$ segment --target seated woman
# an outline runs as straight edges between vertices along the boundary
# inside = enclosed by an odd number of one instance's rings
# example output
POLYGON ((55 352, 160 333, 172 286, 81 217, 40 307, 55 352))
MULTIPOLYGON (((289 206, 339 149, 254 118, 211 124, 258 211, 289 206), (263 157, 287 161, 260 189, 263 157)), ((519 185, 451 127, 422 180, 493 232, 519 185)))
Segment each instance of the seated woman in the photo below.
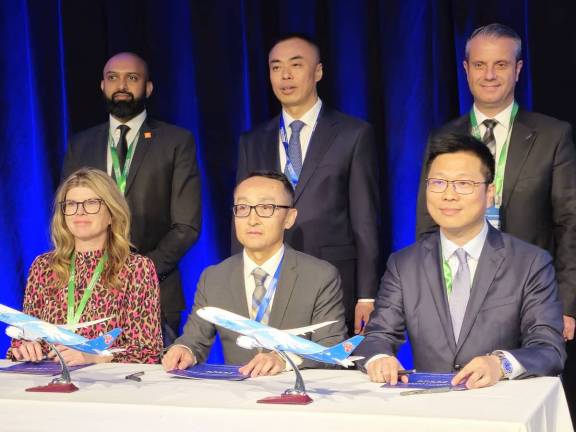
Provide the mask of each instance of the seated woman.
MULTIPOLYGON (((124 349, 110 356, 92 355, 62 346, 57 346, 67 365, 110 362, 158 363, 162 348, 160 321, 159 287, 154 265, 149 258, 130 252, 129 234, 130 228, 130 213, 127 203, 114 182, 107 174, 97 169, 83 168, 70 175, 59 188, 56 195, 51 226, 51 236, 54 250, 36 258, 30 269, 24 299, 24 312, 45 321, 56 324, 74 324, 107 318, 104 322, 81 328, 76 332, 87 338, 93 338, 120 326, 123 330, 111 347, 124 349)), ((16 360, 39 361, 45 356, 54 357, 45 343, 13 340, 7 356, 16 360)))

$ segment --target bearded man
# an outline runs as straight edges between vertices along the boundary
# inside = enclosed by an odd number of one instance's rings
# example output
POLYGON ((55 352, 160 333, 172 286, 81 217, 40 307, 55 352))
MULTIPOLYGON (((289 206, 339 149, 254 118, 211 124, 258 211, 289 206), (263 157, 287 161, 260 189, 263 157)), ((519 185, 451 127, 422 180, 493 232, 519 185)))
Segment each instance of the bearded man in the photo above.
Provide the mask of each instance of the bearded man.
POLYGON ((123 52, 111 57, 104 66, 101 87, 109 112, 109 121, 79 133, 71 138, 65 158, 62 174, 63 178, 83 166, 95 167, 107 172, 113 177, 128 201, 132 213, 131 240, 138 252, 151 258, 155 264, 160 282, 163 336, 165 345, 170 345, 179 332, 181 311, 186 308, 177 264, 199 236, 201 222, 200 177, 196 159, 196 149, 193 136, 188 130, 147 117, 146 102, 153 90, 153 84, 149 77, 148 64, 135 53, 123 52))

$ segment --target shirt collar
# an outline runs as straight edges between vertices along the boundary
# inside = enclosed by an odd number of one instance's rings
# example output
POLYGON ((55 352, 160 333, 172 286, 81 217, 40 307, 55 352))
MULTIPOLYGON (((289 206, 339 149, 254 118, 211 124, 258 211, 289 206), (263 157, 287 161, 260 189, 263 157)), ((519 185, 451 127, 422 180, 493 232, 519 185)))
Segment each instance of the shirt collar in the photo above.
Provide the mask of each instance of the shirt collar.
POLYGON ((444 260, 448 260, 458 248, 464 249, 470 257, 478 261, 480 257, 488 232, 488 226, 485 220, 483 227, 477 235, 464 245, 460 246, 449 240, 440 229, 440 234, 442 253, 444 260))
POLYGON ((512 113, 512 109, 514 104, 514 100, 510 105, 493 117, 489 117, 485 115, 479 111, 475 104, 473 108, 477 120, 477 124, 480 125, 487 119, 492 118, 505 128, 508 129, 510 126, 510 118, 512 113))
MULTIPOLYGON (((319 97, 316 102, 299 120, 303 122, 307 126, 314 128, 318 118, 322 106, 322 102, 319 97)), ((285 126, 288 128, 289 126, 295 119, 288 114, 286 110, 283 109, 282 112, 285 126)))
POLYGON ((116 133, 117 127, 124 124, 130 127, 130 132, 137 132, 141 127, 145 120, 147 116, 147 111, 143 110, 142 112, 127 122, 126 123, 122 123, 111 115, 109 116, 110 130, 110 134, 113 135, 116 133))
POLYGON ((285 250, 285 246, 283 244, 280 249, 271 257, 261 265, 256 264, 248 255, 245 249, 243 251, 243 255, 244 271, 246 275, 250 275, 255 268, 260 268, 264 270, 271 277, 273 276, 283 256, 285 250))

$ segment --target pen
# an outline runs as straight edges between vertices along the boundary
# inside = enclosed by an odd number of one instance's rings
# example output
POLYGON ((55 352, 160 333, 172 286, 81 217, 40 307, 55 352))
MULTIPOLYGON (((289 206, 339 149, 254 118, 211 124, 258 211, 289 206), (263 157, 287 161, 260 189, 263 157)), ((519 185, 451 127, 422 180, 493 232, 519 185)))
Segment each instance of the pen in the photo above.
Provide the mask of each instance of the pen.
POLYGON ((125 379, 140 382, 142 381, 141 376, 144 375, 144 371, 139 371, 141 372, 138 372, 125 376, 125 379))
POLYGON ((416 373, 416 369, 410 369, 408 370, 398 370, 398 375, 409 375, 415 373, 416 373))

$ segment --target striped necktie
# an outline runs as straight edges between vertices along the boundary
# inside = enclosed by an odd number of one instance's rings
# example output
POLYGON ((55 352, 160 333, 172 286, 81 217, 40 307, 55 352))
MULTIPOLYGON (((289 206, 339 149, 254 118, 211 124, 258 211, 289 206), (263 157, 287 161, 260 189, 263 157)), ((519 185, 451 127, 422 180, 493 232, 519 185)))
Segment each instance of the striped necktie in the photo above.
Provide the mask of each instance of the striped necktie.
POLYGON ((494 133, 494 128, 499 122, 493 119, 487 119, 482 122, 486 128, 486 130, 482 139, 484 143, 488 148, 494 157, 496 154, 496 139, 494 133))
POLYGON ((302 160, 302 152, 300 138, 300 133, 302 129, 305 125, 305 123, 299 120, 294 120, 290 125, 291 130, 292 132, 289 140, 288 147, 288 157, 291 163, 295 173, 298 178, 301 172, 303 163, 302 160))
MULTIPOLYGON (((262 269, 258 267, 252 271, 252 276, 254 277, 255 285, 255 289, 252 298, 252 318, 255 319, 258 313, 258 311, 266 293, 266 289, 264 285, 265 281, 268 276, 268 273, 262 269)), ((269 313, 269 306, 262 317, 261 321, 264 325, 268 323, 269 313)))

